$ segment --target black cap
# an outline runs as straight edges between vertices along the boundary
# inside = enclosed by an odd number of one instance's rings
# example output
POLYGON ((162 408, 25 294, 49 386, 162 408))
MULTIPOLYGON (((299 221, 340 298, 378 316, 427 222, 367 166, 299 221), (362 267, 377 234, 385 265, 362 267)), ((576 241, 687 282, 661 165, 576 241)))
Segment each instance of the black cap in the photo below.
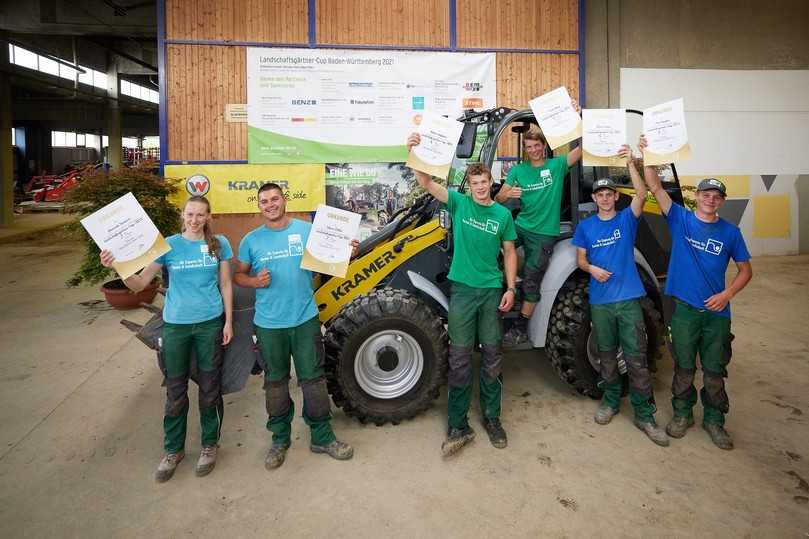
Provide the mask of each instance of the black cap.
POLYGON ((592 192, 594 193, 601 189, 607 188, 617 193, 617 188, 614 182, 609 178, 600 178, 593 183, 592 188, 592 192))
POLYGON ((717 179, 713 178, 708 178, 701 180, 697 187, 697 191, 718 190, 723 197, 727 197, 726 191, 726 187, 723 182, 717 179))

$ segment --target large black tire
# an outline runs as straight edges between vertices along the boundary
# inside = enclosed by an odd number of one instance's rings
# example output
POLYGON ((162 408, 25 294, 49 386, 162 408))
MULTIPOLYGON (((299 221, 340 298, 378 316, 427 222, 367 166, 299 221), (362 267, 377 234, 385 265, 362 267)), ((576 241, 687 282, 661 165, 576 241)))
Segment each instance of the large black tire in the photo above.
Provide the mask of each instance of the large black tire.
POLYGON ((447 370, 447 334, 442 321, 425 302, 405 290, 382 288, 356 298, 333 319, 326 332, 326 373, 328 388, 334 403, 350 416, 380 425, 390 422, 396 424, 405 419, 411 418, 427 409, 439 394, 441 386, 445 383, 447 370))
MULTIPOLYGON (((594 399, 600 398, 603 392, 598 388, 599 374, 594 366, 596 362, 592 349, 588 355, 588 345, 593 346, 590 336, 591 330, 591 321, 589 303, 589 277, 581 274, 574 274, 560 291, 551 311, 546 340, 546 350, 554 368, 560 378, 578 392, 594 399)), ((644 297, 640 301, 647 330, 647 355, 650 369, 653 373, 663 345, 664 330, 662 316, 651 299, 644 297)))

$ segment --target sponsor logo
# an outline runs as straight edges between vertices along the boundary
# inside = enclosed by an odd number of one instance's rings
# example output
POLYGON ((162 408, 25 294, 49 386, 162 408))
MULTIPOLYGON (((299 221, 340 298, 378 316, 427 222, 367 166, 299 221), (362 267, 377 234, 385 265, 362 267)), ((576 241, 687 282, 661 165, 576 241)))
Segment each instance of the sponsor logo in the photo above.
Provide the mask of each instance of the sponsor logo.
POLYGON ((292 105, 307 106, 312 106, 317 105, 317 100, 315 99, 294 99, 290 101, 292 105))
POLYGON ((483 108, 483 99, 479 98, 463 98, 462 103, 462 108, 466 109, 470 109, 483 108))
POLYGON ((721 254, 723 247, 723 242, 716 240, 712 239, 708 239, 705 246, 705 251, 710 254, 717 255, 721 254))
POLYGON ((359 100, 351 99, 349 104, 356 105, 371 105, 375 103, 374 100, 369 100, 371 99, 365 100, 359 100))
POLYGON ((469 91, 474 91, 476 92, 481 90, 483 86, 482 83, 478 82, 466 82, 464 85, 464 90, 469 91))
POLYGON ((203 196, 209 192, 210 188, 210 181, 204 174, 195 174, 187 178, 185 186, 188 193, 193 196, 203 196))
POLYGON ((299 256, 303 254, 303 248, 302 239, 300 234, 289 234, 288 237, 288 250, 290 256, 299 256))
POLYGON ((263 185, 269 183, 277 183, 285 192, 289 187, 288 182, 284 180, 249 180, 251 181, 243 180, 234 180, 232 181, 228 181, 228 191, 242 191, 246 190, 255 191, 259 189, 263 185))
POLYGON ((490 219, 486 221, 486 226, 485 228, 486 232, 496 235, 498 231, 499 227, 499 223, 496 221, 490 219))
POLYGON ((376 258, 367 266, 358 271, 353 275, 348 277, 333 290, 331 292, 333 299, 338 300, 348 294, 349 291, 357 287, 363 282, 371 277, 376 273, 379 272, 392 261, 397 258, 392 251, 386 251, 376 258))
POLYGON ((412 109, 415 110, 424 110, 425 104, 425 98, 422 96, 413 96, 412 99, 412 109))
POLYGON ((612 234, 612 235, 605 238, 600 238, 596 240, 591 246, 591 248, 596 248, 607 247, 615 244, 621 238, 621 234, 620 229, 615 229, 612 234))
POLYGON ((373 82, 354 82, 350 81, 348 84, 349 87, 354 88, 370 88, 374 86, 373 82))

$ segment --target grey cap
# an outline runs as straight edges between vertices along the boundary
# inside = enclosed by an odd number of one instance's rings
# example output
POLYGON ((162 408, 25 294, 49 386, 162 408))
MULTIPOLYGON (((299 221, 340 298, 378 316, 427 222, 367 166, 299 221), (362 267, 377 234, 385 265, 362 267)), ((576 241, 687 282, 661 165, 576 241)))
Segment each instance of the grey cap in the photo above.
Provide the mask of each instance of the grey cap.
POLYGON ((592 192, 594 193, 601 189, 605 188, 617 192, 617 188, 615 183, 609 178, 600 178, 593 183, 592 188, 592 192))
POLYGON ((723 197, 727 197, 726 188, 723 182, 717 179, 713 178, 707 178, 702 180, 701 180, 697 187, 697 191, 718 190, 723 197))

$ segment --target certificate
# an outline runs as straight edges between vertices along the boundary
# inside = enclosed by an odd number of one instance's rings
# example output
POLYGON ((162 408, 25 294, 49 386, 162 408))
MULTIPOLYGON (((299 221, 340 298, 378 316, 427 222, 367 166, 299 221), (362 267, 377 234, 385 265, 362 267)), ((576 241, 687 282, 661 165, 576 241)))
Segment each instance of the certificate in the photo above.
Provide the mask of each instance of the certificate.
POLYGON ((659 165, 686 160, 690 158, 691 152, 687 139, 687 135, 684 112, 684 100, 680 98, 675 100, 651 107, 643 111, 643 131, 648 144, 644 151, 644 165, 659 165))
POLYGON ((582 114, 583 132, 582 141, 584 166, 626 166, 626 159, 620 158, 618 154, 621 148, 626 142, 626 114, 625 109, 584 109, 582 114))
POLYGON ((122 279, 126 279, 171 249, 156 227, 132 193, 130 192, 81 220, 82 225, 101 250, 109 250, 115 258, 113 267, 122 279))
POLYGON ((351 243, 357 236, 359 230, 361 215, 356 213, 320 204, 317 210, 305 248, 300 268, 344 278, 348 268, 352 249, 351 243))
POLYGON ((411 168, 439 178, 447 178, 463 128, 463 123, 432 113, 425 113, 418 128, 421 139, 420 144, 414 146, 408 157, 406 165, 411 168))
POLYGON ((530 107, 551 149, 554 149, 580 137, 582 132, 581 118, 572 105, 571 99, 567 89, 563 86, 529 101, 530 107))

